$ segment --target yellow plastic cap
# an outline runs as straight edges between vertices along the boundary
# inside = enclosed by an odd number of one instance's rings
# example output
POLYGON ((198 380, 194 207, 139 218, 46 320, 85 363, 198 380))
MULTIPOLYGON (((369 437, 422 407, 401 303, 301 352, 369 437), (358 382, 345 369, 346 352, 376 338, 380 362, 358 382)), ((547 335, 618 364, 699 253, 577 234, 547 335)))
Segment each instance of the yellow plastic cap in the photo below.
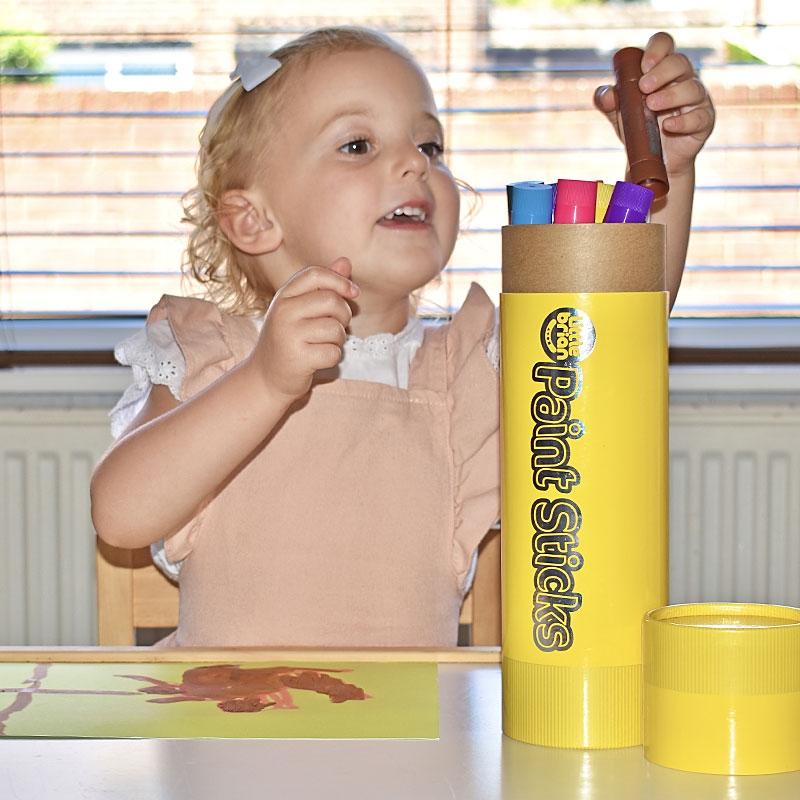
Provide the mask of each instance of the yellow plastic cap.
POLYGON ((800 769, 800 608, 757 604, 686 604, 655 609, 645 616, 643 624, 643 751, 648 760, 659 765, 694 772, 735 775, 779 773, 800 769))

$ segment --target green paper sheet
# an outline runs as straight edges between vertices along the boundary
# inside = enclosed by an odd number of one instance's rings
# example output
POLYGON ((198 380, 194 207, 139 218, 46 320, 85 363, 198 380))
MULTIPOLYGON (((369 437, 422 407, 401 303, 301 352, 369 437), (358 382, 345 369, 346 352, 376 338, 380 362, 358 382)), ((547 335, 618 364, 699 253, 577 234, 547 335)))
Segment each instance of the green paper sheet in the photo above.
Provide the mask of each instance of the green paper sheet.
POLYGON ((101 738, 171 738, 430 739, 438 737, 438 680, 436 663, 245 663, 228 665, 187 663, 0 663, 0 737, 101 738))

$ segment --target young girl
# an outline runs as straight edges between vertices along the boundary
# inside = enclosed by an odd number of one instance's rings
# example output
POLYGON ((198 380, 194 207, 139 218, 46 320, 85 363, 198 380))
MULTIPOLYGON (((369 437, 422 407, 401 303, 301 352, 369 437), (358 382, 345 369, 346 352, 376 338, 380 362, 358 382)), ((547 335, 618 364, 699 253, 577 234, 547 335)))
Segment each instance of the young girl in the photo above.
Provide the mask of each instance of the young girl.
MULTIPOLYGON (((112 414, 118 439, 97 467, 92 482, 92 513, 98 534, 112 545, 131 548, 152 544, 160 564, 180 574, 180 625, 171 640, 178 645, 307 646, 451 646, 456 644, 458 616, 477 546, 499 514, 499 393, 495 307, 476 285, 451 323, 426 328, 413 314, 412 294, 438 276, 452 253, 459 226, 459 190, 444 161, 444 139, 430 85, 408 52, 382 34, 340 27, 310 33, 276 51, 271 58, 251 58, 237 68, 232 85, 212 107, 200 141, 198 184, 186 213, 195 226, 187 249, 191 273, 207 285, 209 301, 165 296, 151 312, 145 330, 119 346, 119 360, 132 365, 136 381, 112 414)), ((689 229, 694 160, 713 126, 714 108, 688 62, 665 33, 655 35, 645 51, 641 85, 663 120, 671 193, 652 218, 669 222, 669 287, 673 297, 679 284, 689 229)), ((598 91, 597 107, 614 118, 613 93, 598 91)))

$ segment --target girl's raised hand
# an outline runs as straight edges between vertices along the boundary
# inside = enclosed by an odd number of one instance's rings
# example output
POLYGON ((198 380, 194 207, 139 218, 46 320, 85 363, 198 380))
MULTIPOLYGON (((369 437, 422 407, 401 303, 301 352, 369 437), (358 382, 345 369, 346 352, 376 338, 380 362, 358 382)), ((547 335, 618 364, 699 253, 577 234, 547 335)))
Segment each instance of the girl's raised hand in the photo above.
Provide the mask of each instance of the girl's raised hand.
POLYGON ((358 288, 350 279, 352 266, 348 258, 338 258, 328 267, 312 266, 299 271, 276 292, 267 312, 259 340, 249 359, 270 389, 291 401, 303 395, 310 389, 314 373, 318 370, 333 367, 339 362, 352 312, 348 301, 354 300, 359 294, 358 288))
MULTIPOLYGON (((668 33, 660 32, 652 36, 644 50, 642 61, 642 76, 638 86, 646 96, 647 106, 658 115, 662 134, 662 146, 666 168, 670 175, 678 175, 692 169, 696 157, 713 130, 715 122, 715 110, 709 95, 686 55, 675 51, 674 39, 668 33)), ((617 112, 617 103, 612 86, 600 86, 595 92, 594 101, 597 108, 607 116, 621 138, 621 125, 617 112)))

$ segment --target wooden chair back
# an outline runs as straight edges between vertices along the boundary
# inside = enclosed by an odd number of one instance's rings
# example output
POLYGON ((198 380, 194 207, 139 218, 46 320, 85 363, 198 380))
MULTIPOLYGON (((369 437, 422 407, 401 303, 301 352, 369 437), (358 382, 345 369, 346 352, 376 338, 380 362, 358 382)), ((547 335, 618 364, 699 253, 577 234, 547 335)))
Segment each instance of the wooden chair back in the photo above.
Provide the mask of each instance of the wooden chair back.
MULTIPOLYGON (((137 629, 172 629, 178 625, 178 587, 158 570, 152 562, 148 548, 126 550, 112 547, 98 539, 97 548, 97 603, 98 645, 103 646, 131 646, 137 643, 137 629)), ((474 646, 492 646, 500 644, 500 529, 493 529, 480 545, 477 567, 473 585, 463 604, 460 621, 469 630, 468 643, 474 646)))
POLYGON ((97 585, 97 618, 98 646, 131 646, 136 644, 136 633, 138 629, 167 629, 177 627, 178 621, 179 593, 178 586, 167 578, 153 563, 148 548, 130 550, 113 547, 98 539, 96 551, 97 585))

